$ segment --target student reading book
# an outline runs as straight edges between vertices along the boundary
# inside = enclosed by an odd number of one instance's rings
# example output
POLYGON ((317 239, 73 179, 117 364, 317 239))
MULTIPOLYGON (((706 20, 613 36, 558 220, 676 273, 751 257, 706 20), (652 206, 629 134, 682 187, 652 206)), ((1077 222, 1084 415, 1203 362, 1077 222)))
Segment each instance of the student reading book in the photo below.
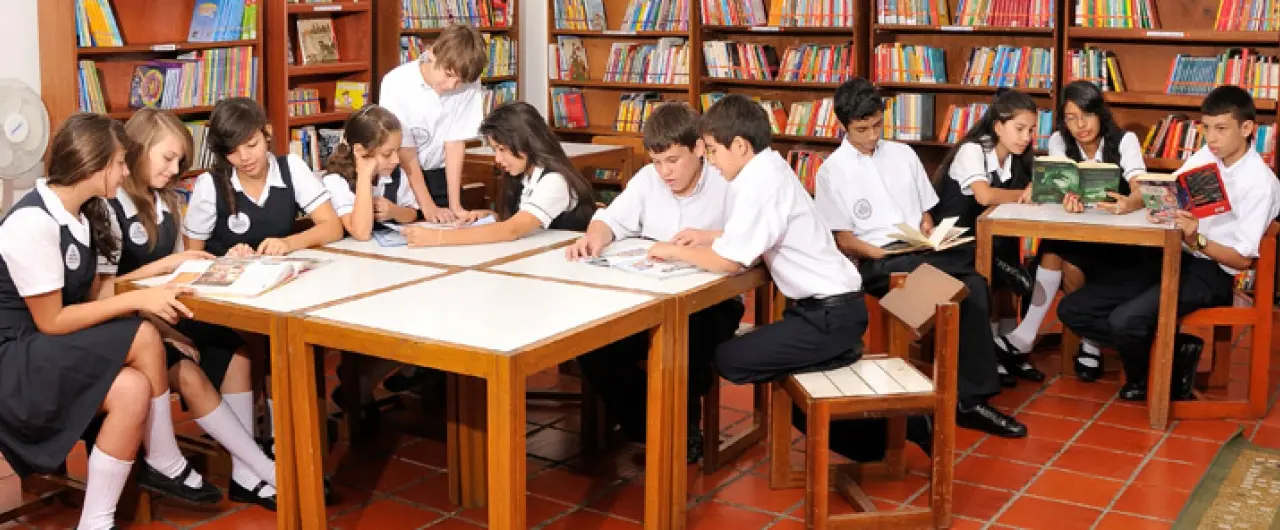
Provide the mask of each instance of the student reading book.
POLYGON ((1034 159, 1031 186, 1031 202, 1039 204, 1061 204, 1070 193, 1076 195, 1083 204, 1089 206, 1102 202, 1108 202, 1113 200, 1110 194, 1118 192, 1123 172, 1119 165, 1110 163, 1096 162, 1077 162, 1064 156, 1041 156, 1034 159))
POLYGON ((1231 203, 1217 163, 1209 163, 1181 170, 1173 174, 1144 174, 1135 179, 1140 186, 1144 203, 1150 215, 1159 221, 1168 221, 1174 218, 1177 210, 1187 211, 1199 218, 1226 213, 1231 210, 1231 203))
POLYGON ((927 236, 918 229, 906 223, 897 223, 892 226, 898 231, 886 235, 896 240, 880 247, 887 255, 893 255, 916 252, 929 251, 941 251, 956 247, 974 241, 973 236, 961 237, 967 232, 968 228, 955 227, 958 217, 952 217, 945 219, 927 236))

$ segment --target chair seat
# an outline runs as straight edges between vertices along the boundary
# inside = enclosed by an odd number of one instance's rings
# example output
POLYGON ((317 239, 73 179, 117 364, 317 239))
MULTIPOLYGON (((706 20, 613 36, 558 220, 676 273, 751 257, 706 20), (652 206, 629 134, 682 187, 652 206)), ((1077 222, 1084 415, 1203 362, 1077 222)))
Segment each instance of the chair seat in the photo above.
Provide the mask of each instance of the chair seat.
POLYGON ((791 377, 812 399, 871 398, 876 398, 911 394, 932 393, 934 389, 932 381, 911 364, 900 358, 894 357, 879 357, 875 358, 864 358, 849 366, 829 371, 798 374, 791 377))

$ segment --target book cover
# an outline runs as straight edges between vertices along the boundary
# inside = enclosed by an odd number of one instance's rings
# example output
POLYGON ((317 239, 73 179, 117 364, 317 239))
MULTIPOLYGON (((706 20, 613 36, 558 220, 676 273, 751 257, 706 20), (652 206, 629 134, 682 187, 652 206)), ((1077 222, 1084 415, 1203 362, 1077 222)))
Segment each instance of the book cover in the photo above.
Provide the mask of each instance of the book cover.
POLYGON ((1188 202, 1175 177, 1168 175, 1149 174, 1138 176, 1135 180, 1142 195, 1144 206, 1150 215, 1160 221, 1171 221, 1175 210, 1182 209, 1188 202))
POLYGON ((323 260, 308 258, 278 257, 255 257, 251 258, 221 258, 213 260, 193 260, 185 262, 167 279, 166 284, 188 286, 200 295, 254 297, 283 284, 302 274, 323 264, 323 260))
POLYGON ((1225 213, 1231 210, 1230 202, 1216 161, 1208 164, 1185 171, 1178 175, 1179 184, 1185 190, 1188 202, 1187 210, 1199 218, 1225 213))
POLYGON ((342 81, 337 81, 334 96, 334 105, 336 109, 347 110, 358 110, 364 107, 367 100, 368 84, 364 82, 342 81))
POLYGON ((189 28, 188 41, 193 42, 213 42, 217 27, 217 19, 219 4, 218 0, 197 0, 194 4, 189 28))
POLYGON ((1085 205, 1092 205, 1102 202, 1111 202, 1115 200, 1108 194, 1118 192, 1120 182, 1123 177, 1123 170, 1116 164, 1089 162, 1077 163, 1079 178, 1079 187, 1078 194, 1085 205))
POLYGON ((166 72, 164 68, 149 64, 144 64, 135 67, 130 90, 129 103, 130 109, 159 108, 164 93, 166 72))
POLYGON ((696 266, 689 263, 674 261, 655 261, 647 258, 648 248, 634 248, 623 251, 595 258, 586 258, 581 261, 590 265, 615 268, 627 272, 644 275, 660 279, 668 279, 695 273, 701 271, 696 266))
POLYGON ((1060 204, 1068 193, 1078 195, 1083 204, 1088 205, 1113 201, 1109 193, 1118 192, 1123 170, 1115 164, 1092 162, 1077 162, 1065 157, 1042 156, 1035 159, 1033 166, 1031 199, 1033 203, 1042 204, 1049 203, 1060 204))
POLYGON ((303 65, 336 62, 340 59, 336 36, 331 18, 316 18, 314 19, 301 19, 297 20, 299 45, 303 65))

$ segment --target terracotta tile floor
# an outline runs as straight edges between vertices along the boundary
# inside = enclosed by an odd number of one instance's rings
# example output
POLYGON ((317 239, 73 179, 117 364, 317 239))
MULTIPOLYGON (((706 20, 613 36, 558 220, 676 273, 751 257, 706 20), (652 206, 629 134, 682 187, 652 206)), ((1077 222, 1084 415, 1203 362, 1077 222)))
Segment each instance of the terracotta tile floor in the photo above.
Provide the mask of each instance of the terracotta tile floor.
MULTIPOLYGON (((955 493, 956 528, 1132 529, 1169 528, 1220 445, 1239 428, 1260 445, 1280 448, 1280 411, 1260 421, 1176 422, 1163 432, 1148 429, 1145 408, 1115 401, 1118 373, 1095 385, 1057 375, 1058 356, 1046 353, 1035 360, 1051 376, 1044 385, 1023 384, 1004 393, 996 402, 1029 424, 1030 438, 1011 441, 959 430, 955 493)), ((529 410, 529 528, 595 530, 642 528, 643 478, 636 448, 615 449, 589 464, 580 456, 575 408, 536 402, 529 410)), ((378 439, 377 447, 338 447, 328 467, 343 503, 329 509, 331 529, 482 529, 487 515, 481 510, 458 510, 447 501, 443 443, 391 431, 378 439)), ((689 529, 802 529, 803 490, 770 490, 763 447, 756 447, 732 465, 708 477, 691 468, 689 475, 689 529)), ((225 502, 211 511, 186 510, 162 504, 156 508, 157 521, 147 528, 251 529, 275 527, 272 513, 225 502)), ((867 491, 884 510, 907 504, 922 505, 927 498, 927 459, 915 449, 910 456, 911 475, 899 482, 867 484, 867 491)), ((748 388, 726 385, 723 391, 724 419, 730 430, 744 427, 752 396, 748 388)), ((0 529, 67 528, 75 523, 76 511, 56 506, 0 529)), ((18 494, 18 479, 0 460, 0 505, 12 502, 18 494)), ((529 383, 531 388, 556 386, 559 376, 544 373, 529 383)), ((77 449, 70 468, 83 470, 83 452, 77 449)))

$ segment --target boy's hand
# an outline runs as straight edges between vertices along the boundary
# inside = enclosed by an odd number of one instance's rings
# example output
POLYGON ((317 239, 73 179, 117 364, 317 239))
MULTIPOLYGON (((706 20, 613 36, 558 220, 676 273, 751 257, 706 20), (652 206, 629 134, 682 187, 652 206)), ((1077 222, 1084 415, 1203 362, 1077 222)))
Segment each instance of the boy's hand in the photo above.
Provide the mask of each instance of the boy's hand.
POLYGON ((658 261, 675 261, 681 247, 673 243, 657 242, 648 250, 647 259, 658 261))
POLYGON ((1189 212, 1184 210, 1175 210, 1173 220, 1174 226, 1182 232, 1183 236, 1183 241, 1189 246, 1195 247, 1198 231, 1198 218, 1189 212))
POLYGON ((672 238, 671 243, 676 245, 685 246, 710 246, 721 233, 716 231, 692 229, 688 228, 680 231, 672 238))
POLYGON ((930 215, 926 214, 922 218, 919 229, 922 234, 926 237, 930 237, 935 227, 930 215))
POLYGON ((1080 196, 1074 193, 1066 193, 1064 197, 1062 204, 1065 211, 1069 213, 1080 213, 1084 211, 1085 207, 1084 203, 1081 200, 1080 196))
POLYGON ((435 223, 446 223, 456 221, 457 217, 451 210, 437 207, 433 205, 428 205, 421 208, 425 221, 435 223))
POLYGON ((604 246, 593 240, 588 236, 583 236, 566 248, 566 258, 569 260, 576 260, 591 257, 598 257, 604 246))

